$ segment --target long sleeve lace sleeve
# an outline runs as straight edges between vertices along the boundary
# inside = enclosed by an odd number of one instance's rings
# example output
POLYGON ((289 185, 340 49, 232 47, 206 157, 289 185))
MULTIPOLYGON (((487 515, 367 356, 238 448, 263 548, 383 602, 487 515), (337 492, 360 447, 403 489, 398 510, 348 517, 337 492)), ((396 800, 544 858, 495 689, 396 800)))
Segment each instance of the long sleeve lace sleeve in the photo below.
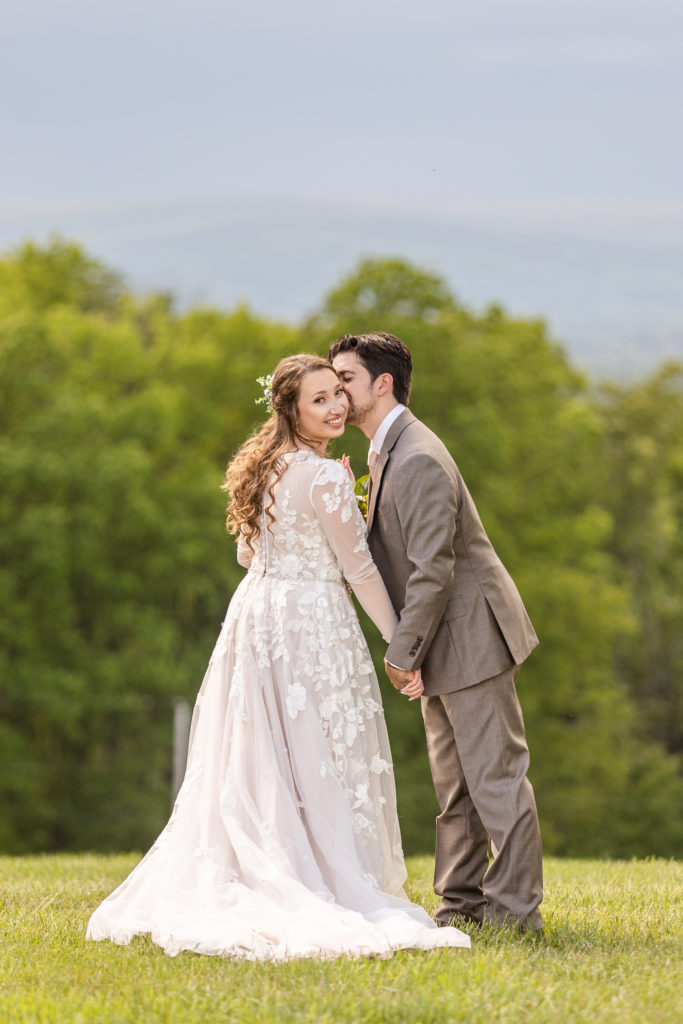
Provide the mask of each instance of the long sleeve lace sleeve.
POLYGON ((383 582, 372 558, 367 544, 365 524, 358 508, 351 481, 346 471, 336 462, 329 459, 316 475, 310 489, 310 500, 345 578, 351 586, 355 595, 386 641, 390 642, 397 622, 397 618, 383 582))

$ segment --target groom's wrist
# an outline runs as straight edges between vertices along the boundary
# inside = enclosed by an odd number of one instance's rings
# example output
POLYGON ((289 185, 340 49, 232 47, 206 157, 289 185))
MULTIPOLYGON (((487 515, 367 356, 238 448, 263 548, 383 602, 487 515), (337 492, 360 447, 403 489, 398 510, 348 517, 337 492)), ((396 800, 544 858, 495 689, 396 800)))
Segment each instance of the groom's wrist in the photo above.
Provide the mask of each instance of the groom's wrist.
POLYGON ((412 672, 414 669, 407 669, 390 662, 385 658, 384 659, 385 664, 399 671, 406 672, 412 672))

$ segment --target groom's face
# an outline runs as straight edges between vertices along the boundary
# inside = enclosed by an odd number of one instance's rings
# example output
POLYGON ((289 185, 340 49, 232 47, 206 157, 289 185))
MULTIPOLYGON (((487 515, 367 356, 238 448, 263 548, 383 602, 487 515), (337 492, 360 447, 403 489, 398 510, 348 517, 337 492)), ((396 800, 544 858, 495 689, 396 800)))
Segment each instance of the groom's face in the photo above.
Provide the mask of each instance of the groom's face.
POLYGON ((360 427, 376 407, 377 397, 370 374, 355 352, 341 352, 333 359, 333 366, 347 395, 349 402, 349 408, 346 423, 360 427))

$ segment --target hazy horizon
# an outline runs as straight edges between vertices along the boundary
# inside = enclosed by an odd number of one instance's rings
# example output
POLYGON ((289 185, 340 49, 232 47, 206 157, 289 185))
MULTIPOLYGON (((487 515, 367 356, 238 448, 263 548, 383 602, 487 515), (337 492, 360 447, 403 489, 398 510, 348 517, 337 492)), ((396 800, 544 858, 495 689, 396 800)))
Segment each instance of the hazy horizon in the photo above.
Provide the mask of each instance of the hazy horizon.
POLYGON ((364 255, 398 255, 443 275, 464 304, 477 308, 499 301, 512 313, 546 317, 552 331, 584 365, 628 369, 683 354, 683 136, 678 128, 683 90, 683 7, 678 0, 458 0, 351 0, 336 9, 310 0, 257 0, 246 6, 223 0, 60 0, 4 0, 0 71, 3 160, 0 170, 0 243, 4 250, 30 236, 43 240, 52 233, 81 239, 91 252, 126 273, 135 287, 173 289, 183 302, 206 301, 228 306, 246 298, 260 314, 298 319, 364 255))
POLYGON ((630 375, 646 372, 667 358, 683 359, 683 207, 641 208, 627 218, 624 211, 575 206, 570 214, 559 209, 465 208, 448 214, 359 204, 307 203, 301 200, 224 199, 126 204, 30 214, 0 212, 0 245, 5 250, 30 237, 45 242, 52 233, 81 242, 89 252, 123 274, 133 289, 171 291, 181 307, 206 304, 227 308, 245 302, 259 315, 298 323, 320 305, 325 294, 365 256, 404 258, 443 277, 462 305, 477 311, 493 303, 503 305, 509 314, 546 319, 553 338, 565 345, 575 362, 601 375, 630 375))

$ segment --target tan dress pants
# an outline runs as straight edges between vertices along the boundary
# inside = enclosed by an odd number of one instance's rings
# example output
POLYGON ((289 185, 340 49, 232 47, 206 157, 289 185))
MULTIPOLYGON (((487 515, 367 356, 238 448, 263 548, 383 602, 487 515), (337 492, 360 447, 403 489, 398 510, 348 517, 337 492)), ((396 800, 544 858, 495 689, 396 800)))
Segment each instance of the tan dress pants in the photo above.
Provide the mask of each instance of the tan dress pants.
POLYGON ((434 889, 442 898, 434 918, 444 924, 455 914, 480 922, 517 924, 537 930, 544 926, 538 907, 543 896, 541 839, 533 788, 526 776, 530 760, 521 709, 514 684, 519 667, 514 665, 501 674, 468 688, 421 699, 432 776, 441 812, 437 819, 434 889), (489 862, 489 837, 494 858, 489 862))

